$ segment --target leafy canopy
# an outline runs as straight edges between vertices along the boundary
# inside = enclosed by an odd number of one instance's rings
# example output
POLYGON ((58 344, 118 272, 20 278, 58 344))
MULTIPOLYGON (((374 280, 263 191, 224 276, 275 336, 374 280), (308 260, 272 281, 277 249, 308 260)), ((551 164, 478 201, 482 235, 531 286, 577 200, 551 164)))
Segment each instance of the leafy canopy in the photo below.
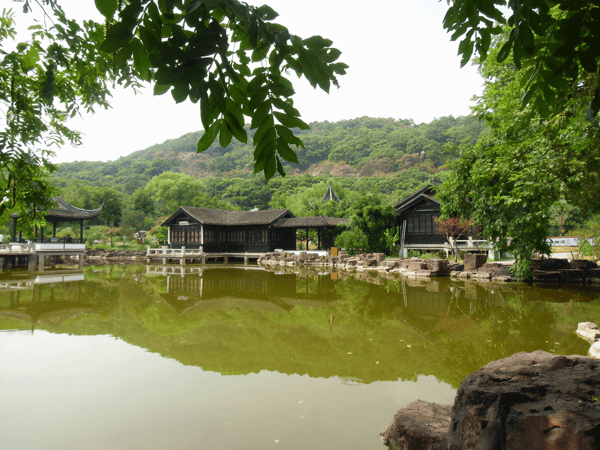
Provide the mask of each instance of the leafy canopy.
POLYGON ((586 119, 586 111, 598 84, 598 74, 581 73, 577 83, 570 91, 560 110, 556 107, 554 115, 545 118, 531 103, 522 109, 521 99, 523 90, 521 81, 528 68, 518 68, 511 58, 500 63, 497 56, 505 47, 505 42, 497 39, 488 59, 480 64, 480 70, 486 81, 484 91, 473 112, 489 126, 488 132, 475 145, 466 142, 455 150, 462 156, 451 164, 452 172, 439 189, 437 195, 443 203, 443 216, 473 218, 474 222, 483 226, 481 237, 492 239, 499 250, 513 253, 517 260, 514 268, 518 276, 528 277, 531 253, 549 254, 550 249, 546 241, 551 223, 552 209, 561 198, 566 198, 584 214, 597 213, 600 209, 600 202, 595 189, 600 185, 600 128, 586 119))
MULTIPOLYGON (((524 106, 531 105, 531 110, 546 118, 555 111, 559 112, 569 100, 569 96, 581 79, 597 73, 600 62, 600 0, 454 0, 444 19, 444 28, 452 33, 451 40, 462 38, 459 47, 463 67, 476 53, 484 63, 493 44, 494 38, 502 35, 506 26, 509 34, 499 51, 493 53, 494 59, 501 64, 511 56, 515 68, 521 72, 519 78, 525 90, 522 100, 524 106), (508 14, 503 14, 502 10, 508 10, 508 14)), ((600 107, 600 86, 597 79, 592 89, 593 95, 586 108, 588 121, 597 118, 600 107)))
POLYGON ((312 85, 328 92, 331 85, 338 85, 337 76, 345 73, 347 66, 337 61, 341 52, 331 46, 332 42, 319 36, 302 39, 273 21, 279 15, 267 5, 256 7, 234 0, 161 0, 157 1, 141 0, 97 0, 96 5, 107 21, 106 38, 100 47, 105 52, 113 54, 117 70, 127 72, 131 58, 141 80, 154 82, 154 94, 160 95, 170 91, 176 102, 191 101, 200 105, 200 116, 205 132, 198 142, 197 152, 205 151, 217 139, 221 147, 227 147, 234 137, 243 144, 248 141, 247 124, 254 132, 252 141, 255 147, 253 155, 255 173, 263 172, 267 181, 277 172, 285 176, 282 160, 298 164, 298 158, 290 146, 303 146, 302 141, 292 133, 294 128, 309 129, 308 125, 302 121, 292 99, 294 92, 291 82, 285 75, 291 71, 306 78, 312 85))

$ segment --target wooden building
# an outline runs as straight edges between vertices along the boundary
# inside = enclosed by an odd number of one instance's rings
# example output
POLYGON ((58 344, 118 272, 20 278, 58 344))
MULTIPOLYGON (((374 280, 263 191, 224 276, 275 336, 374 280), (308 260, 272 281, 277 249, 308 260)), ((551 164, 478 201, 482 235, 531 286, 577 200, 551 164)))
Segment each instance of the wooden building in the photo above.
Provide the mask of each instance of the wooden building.
MULTIPOLYGON (((296 230, 300 228, 305 229, 313 228, 318 230, 320 248, 321 236, 324 230, 332 229, 347 219, 332 218, 320 216, 316 217, 301 218, 295 217, 288 209, 274 209, 259 211, 230 211, 186 206, 182 206, 163 222, 162 226, 169 227, 169 234, 168 243, 172 248, 201 249, 206 253, 262 253, 271 252, 276 249, 289 250, 296 250, 296 230)), ((324 237, 324 244, 331 246, 332 242, 324 237)))
POLYGON ((295 229, 274 229, 275 224, 284 219, 295 217, 288 209, 276 209, 260 211, 230 211, 186 206, 182 206, 163 222, 162 226, 169 226, 169 237, 168 241, 172 248, 198 248, 202 247, 204 252, 209 253, 225 252, 230 253, 241 253, 246 252, 261 253, 273 251, 277 248, 295 248, 295 229))
POLYGON ((437 250, 445 248, 448 240, 445 234, 440 233, 435 219, 439 217, 441 213, 441 204, 435 197, 435 186, 429 185, 400 201, 394 208, 397 218, 397 223, 401 230, 401 248, 408 250, 412 249, 417 250, 437 250))

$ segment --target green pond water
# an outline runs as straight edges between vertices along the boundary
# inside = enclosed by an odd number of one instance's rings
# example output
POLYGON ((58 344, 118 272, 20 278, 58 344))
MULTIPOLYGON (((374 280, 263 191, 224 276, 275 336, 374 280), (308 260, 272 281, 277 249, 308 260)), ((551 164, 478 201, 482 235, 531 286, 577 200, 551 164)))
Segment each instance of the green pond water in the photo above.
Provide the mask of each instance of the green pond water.
POLYGON ((2 275, 0 289, 0 449, 58 449, 383 449, 378 433, 401 407, 417 399, 452 404, 459 381, 486 363, 522 351, 544 350, 562 354, 587 354, 589 345, 574 334, 578 321, 600 321, 599 290, 580 286, 544 286, 481 284, 468 281, 387 279, 367 274, 353 276, 315 271, 268 272, 255 267, 210 266, 114 266, 92 267, 66 275, 55 273, 35 277, 2 275))

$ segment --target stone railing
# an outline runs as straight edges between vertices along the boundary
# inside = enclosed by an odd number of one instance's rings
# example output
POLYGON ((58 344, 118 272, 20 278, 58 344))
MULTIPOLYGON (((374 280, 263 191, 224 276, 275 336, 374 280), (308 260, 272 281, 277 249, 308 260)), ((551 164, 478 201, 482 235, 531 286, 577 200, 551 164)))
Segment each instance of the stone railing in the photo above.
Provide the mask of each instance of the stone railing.
POLYGON ((7 244, 0 244, 0 253, 21 253, 25 254, 30 253, 35 253, 35 245, 26 243, 9 243, 7 244))

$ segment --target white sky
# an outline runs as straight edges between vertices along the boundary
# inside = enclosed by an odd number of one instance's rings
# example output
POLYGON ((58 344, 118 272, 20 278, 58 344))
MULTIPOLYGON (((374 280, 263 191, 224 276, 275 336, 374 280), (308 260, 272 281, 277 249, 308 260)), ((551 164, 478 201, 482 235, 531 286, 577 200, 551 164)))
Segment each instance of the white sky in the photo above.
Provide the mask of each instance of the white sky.
MULTIPOLYGON (((368 3, 344 0, 305 0, 301 2, 286 0, 246 0, 253 5, 268 4, 281 15, 275 20, 303 38, 318 34, 333 41, 335 47, 342 51, 341 61, 349 65, 347 75, 340 77, 340 89, 333 87, 329 95, 320 90, 314 90, 306 81, 291 77, 296 89, 295 104, 305 122, 350 119, 362 116, 413 119, 418 123, 432 121, 435 117, 468 115, 472 96, 481 93, 482 80, 473 66, 460 67, 460 59, 457 55, 458 42, 451 42, 441 25, 448 6, 444 0, 381 0, 368 3)), ((189 102, 176 105, 169 93, 156 98, 149 88, 145 94, 137 96, 122 90, 114 91, 111 110, 102 110, 69 123, 72 127, 84 133, 83 148, 64 147, 56 151, 55 162, 91 160, 113 160, 130 153, 201 128, 198 106, 189 102)), ((60 0, 61 4, 70 17, 102 19, 95 9, 93 0, 60 0)), ((33 16, 22 14, 22 4, 1 0, 0 4, 15 9, 20 26, 30 25, 33 16)))

